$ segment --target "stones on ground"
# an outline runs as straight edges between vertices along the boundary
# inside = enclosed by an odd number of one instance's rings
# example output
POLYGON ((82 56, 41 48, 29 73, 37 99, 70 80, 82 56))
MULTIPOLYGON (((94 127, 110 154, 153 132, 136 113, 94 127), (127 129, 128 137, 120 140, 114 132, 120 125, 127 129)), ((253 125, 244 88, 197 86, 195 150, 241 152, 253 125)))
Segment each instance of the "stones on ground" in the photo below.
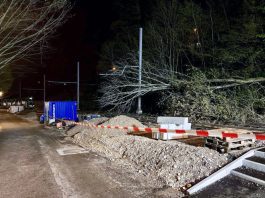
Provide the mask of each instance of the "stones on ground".
MULTIPOLYGON (((67 136, 71 137, 77 134, 78 133, 79 133, 84 129, 88 127, 80 126, 74 126, 70 128, 66 133, 67 136)), ((91 124, 95 125, 99 125, 109 120, 110 119, 105 117, 101 117, 99 118, 95 118, 85 122, 91 124)))
POLYGON ((85 122, 88 123, 96 125, 101 125, 101 124, 106 122, 110 119, 106 117, 101 117, 99 118, 95 118, 85 122))
POLYGON ((73 126, 67 131, 66 132, 66 136, 72 137, 72 136, 76 135, 76 134, 81 132, 82 130, 80 126, 76 127, 78 126, 73 126))
MULTIPOLYGON (((207 148, 191 146, 177 141, 159 141, 138 136, 133 136, 127 135, 126 131, 114 129, 103 129, 78 126, 76 126, 70 130, 80 131, 73 136, 73 141, 83 147, 91 149, 93 151, 103 153, 112 161, 128 164, 131 169, 136 170, 137 173, 148 177, 150 184, 156 184, 156 187, 161 188, 166 185, 177 189, 201 179, 215 171, 228 162, 228 158, 226 154, 220 154, 217 152, 207 148)), ((130 118, 126 116, 117 116, 103 123, 103 125, 133 126, 144 127, 140 122, 133 118, 130 118)))
POLYGON ((119 115, 121 116, 117 116, 112 118, 107 121, 108 122, 103 123, 103 125, 112 125, 117 126, 115 125, 124 126, 129 126, 142 127, 146 127, 143 124, 134 118, 129 117, 124 115, 119 115))

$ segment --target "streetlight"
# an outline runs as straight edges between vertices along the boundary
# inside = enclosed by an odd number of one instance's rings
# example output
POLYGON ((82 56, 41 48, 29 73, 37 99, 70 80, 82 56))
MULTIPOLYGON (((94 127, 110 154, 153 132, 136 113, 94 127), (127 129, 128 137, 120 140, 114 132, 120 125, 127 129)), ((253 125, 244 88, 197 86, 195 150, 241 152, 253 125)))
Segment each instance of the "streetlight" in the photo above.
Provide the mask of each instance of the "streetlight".
POLYGON ((3 95, 4 95, 3 91, 0 91, 0 106, 2 106, 3 105, 1 101, 3 95))
POLYGON ((140 93, 138 97, 138 107, 136 113, 140 115, 140 114, 144 113, 142 111, 141 103, 142 105, 141 94, 142 78, 142 49, 143 33, 143 28, 140 28, 139 31, 139 66, 138 75, 139 87, 139 91, 140 93))
POLYGON ((113 65, 112 70, 113 72, 117 70, 118 69, 114 66, 113 65))
POLYGON ((125 65, 122 70, 118 70, 118 69, 117 67, 113 67, 111 70, 112 72, 116 72, 114 73, 101 73, 98 75, 103 76, 122 76, 127 68, 139 68, 139 66, 137 66, 125 65))

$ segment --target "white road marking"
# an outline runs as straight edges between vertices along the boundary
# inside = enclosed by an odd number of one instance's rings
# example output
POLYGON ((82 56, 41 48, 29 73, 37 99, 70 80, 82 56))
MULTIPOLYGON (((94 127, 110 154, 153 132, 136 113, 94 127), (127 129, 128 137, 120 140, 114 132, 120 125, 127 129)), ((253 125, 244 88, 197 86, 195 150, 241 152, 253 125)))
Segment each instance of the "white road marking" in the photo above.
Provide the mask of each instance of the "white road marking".
POLYGON ((67 177, 60 171, 60 165, 55 162, 47 153, 49 152, 47 148, 47 147, 43 141, 39 139, 38 142, 40 144, 41 150, 44 156, 47 160, 52 172, 56 182, 62 192, 63 198, 76 198, 80 197, 76 191, 75 193, 75 191, 72 184, 68 181, 67 177))
POLYGON ((67 155, 81 154, 85 153, 89 153, 90 151, 80 147, 79 146, 71 145, 72 146, 68 146, 61 148, 60 148, 56 150, 58 154, 62 156, 67 155))

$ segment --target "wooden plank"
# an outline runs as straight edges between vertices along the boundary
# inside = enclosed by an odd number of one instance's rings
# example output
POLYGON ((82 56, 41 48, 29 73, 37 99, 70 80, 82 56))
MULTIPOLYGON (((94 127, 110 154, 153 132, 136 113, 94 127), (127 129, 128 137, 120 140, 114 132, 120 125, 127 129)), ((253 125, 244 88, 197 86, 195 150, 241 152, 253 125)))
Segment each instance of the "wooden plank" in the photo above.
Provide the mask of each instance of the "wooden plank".
POLYGON ((232 138, 228 140, 229 139, 224 139, 211 137, 207 137, 206 139, 205 137, 205 146, 223 153, 225 152, 229 152, 233 150, 240 150, 247 147, 252 147, 254 144, 255 140, 251 139, 238 138, 234 139, 232 138))

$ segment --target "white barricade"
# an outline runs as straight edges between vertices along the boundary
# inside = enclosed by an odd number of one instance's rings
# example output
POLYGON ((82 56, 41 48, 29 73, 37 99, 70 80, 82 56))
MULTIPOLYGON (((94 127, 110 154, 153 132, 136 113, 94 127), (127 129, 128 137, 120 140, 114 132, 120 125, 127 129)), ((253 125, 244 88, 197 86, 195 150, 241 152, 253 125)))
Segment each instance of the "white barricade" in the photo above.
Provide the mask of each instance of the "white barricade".
POLYGON ((24 110, 24 106, 10 106, 9 111, 11 113, 15 113, 20 112, 24 110))
MULTIPOLYGON (((158 117, 157 120, 157 122, 160 126, 160 128, 174 130, 191 130, 191 123, 188 122, 188 117, 158 117)), ((153 132, 152 134, 152 138, 157 139, 163 140, 178 139, 183 137, 183 135, 174 133, 169 133, 171 132, 165 133, 153 132)))

